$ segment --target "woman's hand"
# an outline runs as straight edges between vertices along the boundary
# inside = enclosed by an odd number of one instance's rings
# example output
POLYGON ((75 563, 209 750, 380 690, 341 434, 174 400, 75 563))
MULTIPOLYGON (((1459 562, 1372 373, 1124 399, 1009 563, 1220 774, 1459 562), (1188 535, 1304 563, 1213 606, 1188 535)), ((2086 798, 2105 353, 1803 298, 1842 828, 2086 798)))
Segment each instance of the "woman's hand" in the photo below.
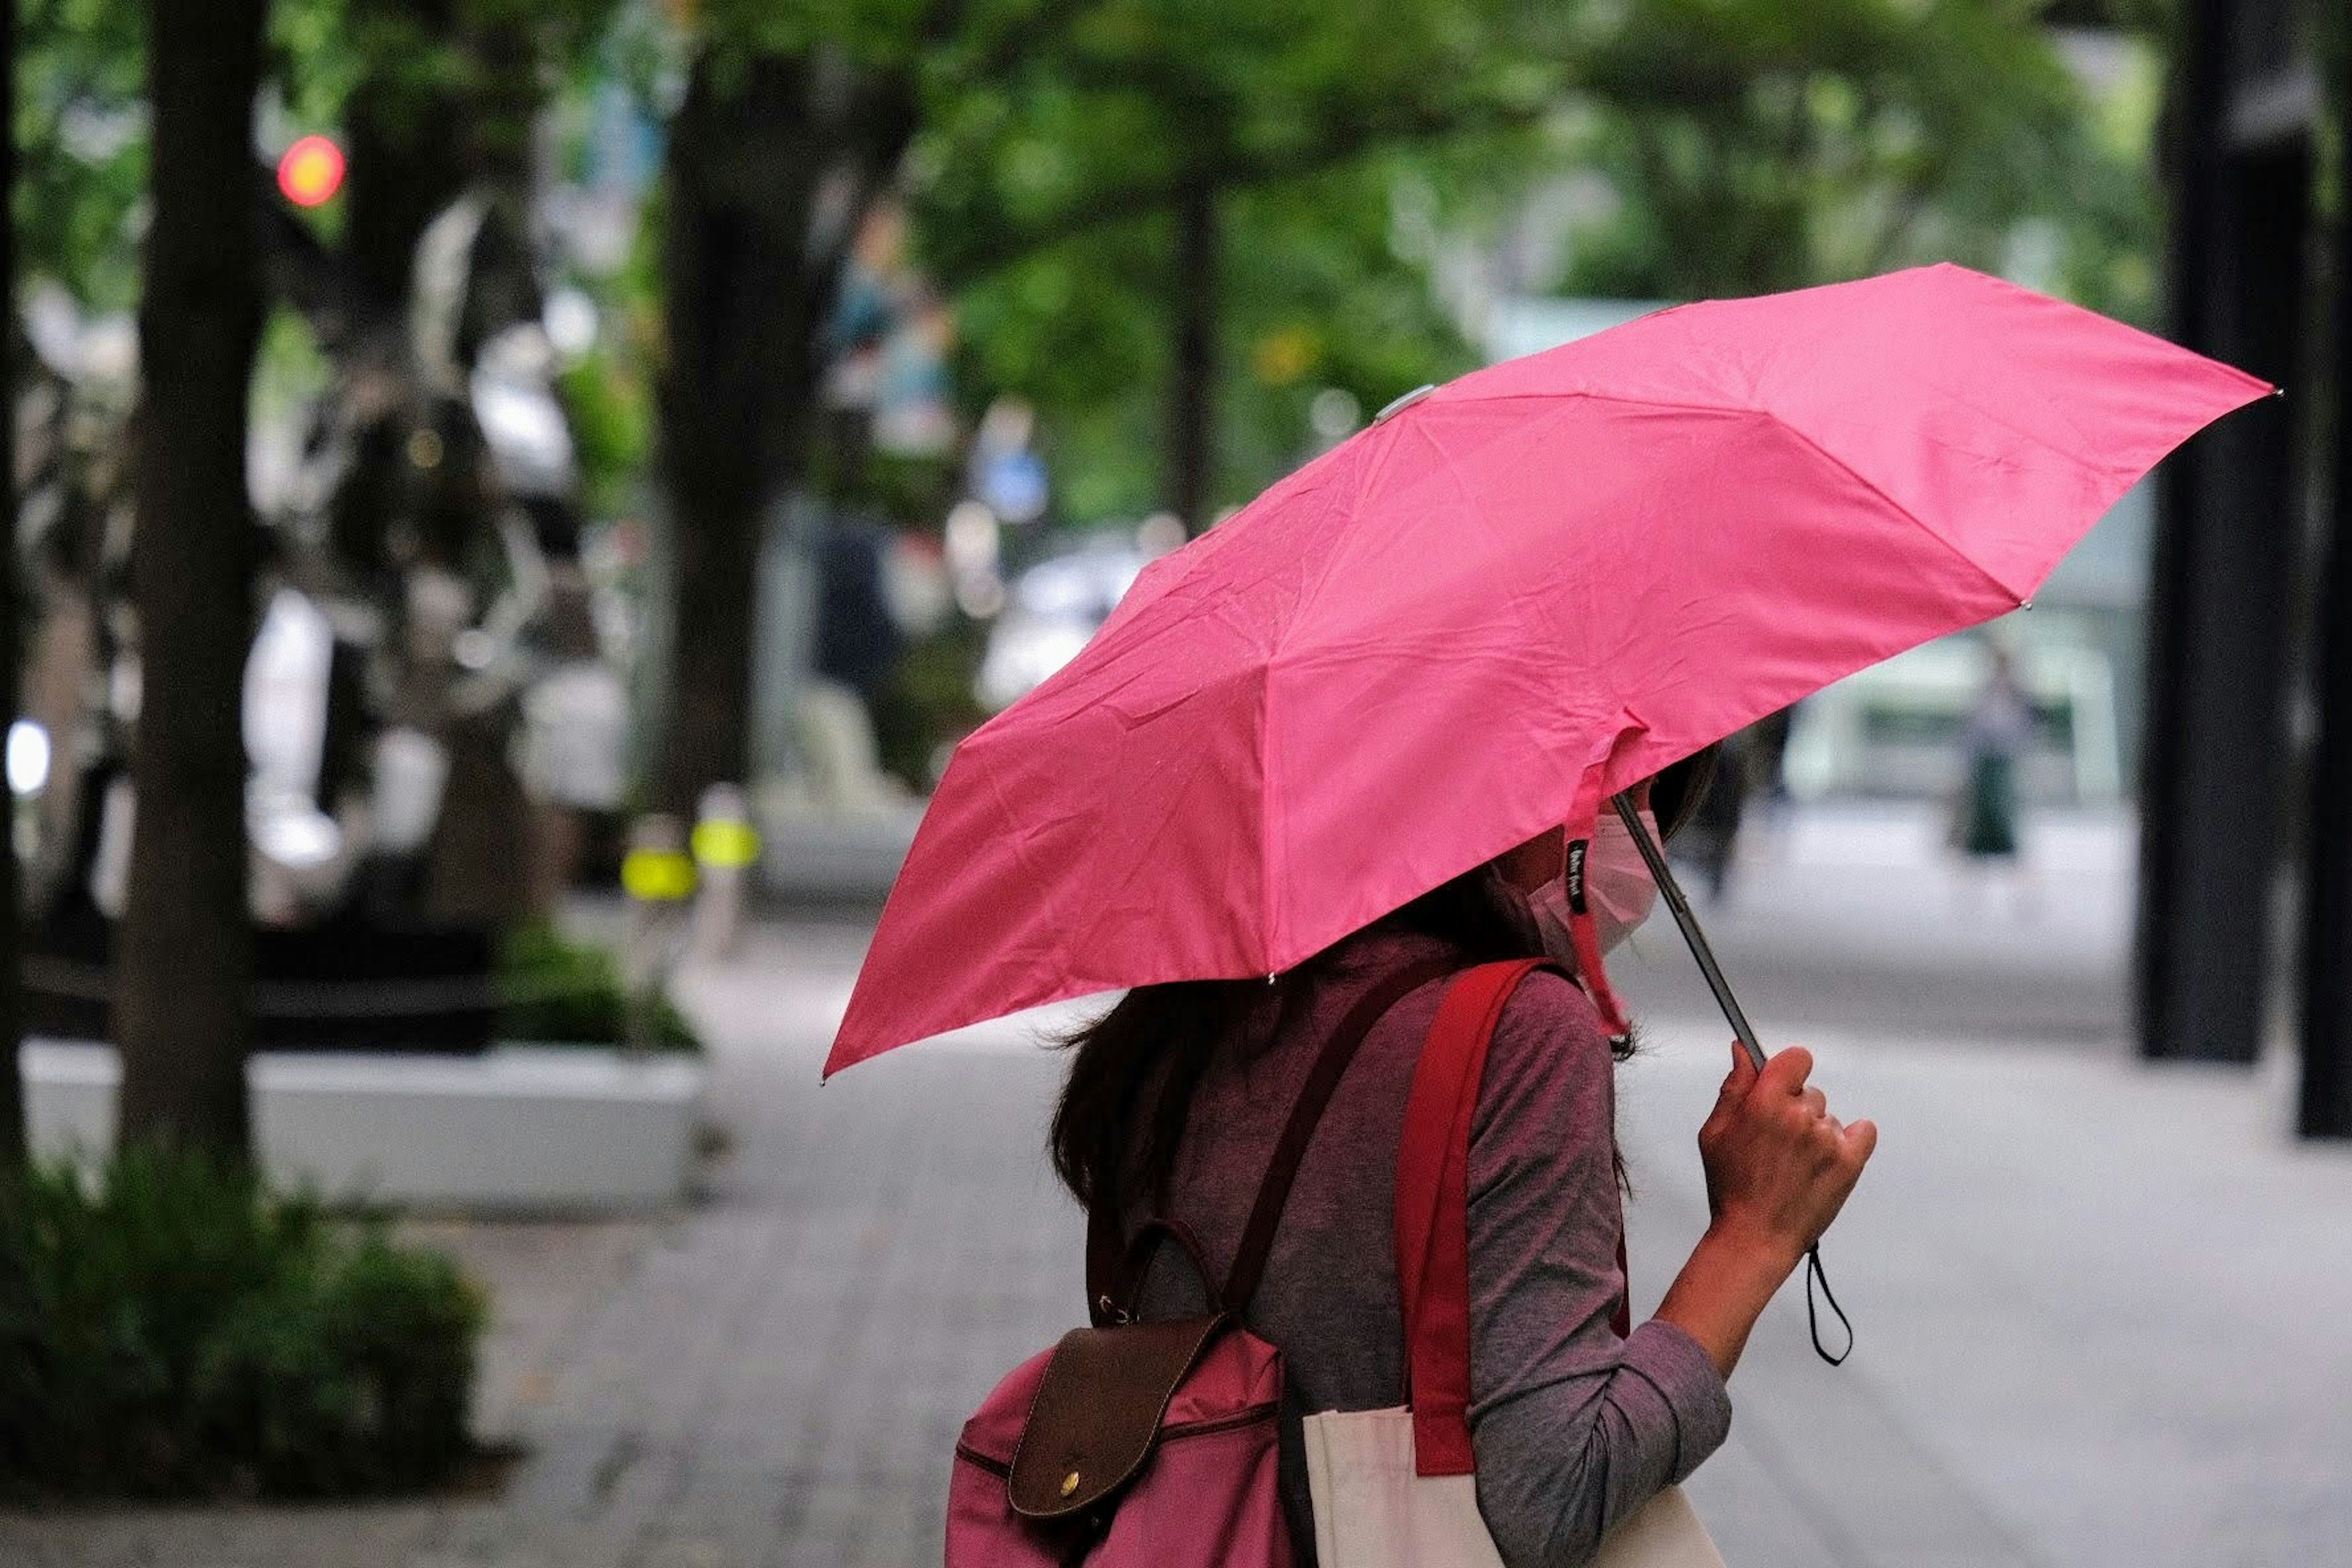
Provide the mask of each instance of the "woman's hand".
POLYGON ((1763 1306, 1839 1213, 1876 1144, 1875 1124, 1865 1121, 1844 1126, 1827 1110, 1825 1095, 1805 1084, 1813 1065, 1809 1051, 1794 1047, 1771 1058, 1759 1074, 1735 1041, 1734 1067, 1698 1136, 1709 1195, 1711 1223, 1656 1313, 1691 1334, 1727 1378, 1763 1306))
POLYGON ((1734 1066, 1697 1137, 1710 1199, 1711 1230, 1787 1256, 1790 1268, 1832 1225, 1875 1147, 1876 1129, 1868 1120, 1845 1126, 1828 1110, 1823 1092, 1806 1084, 1814 1060, 1804 1047, 1790 1047, 1770 1058, 1759 1074, 1744 1047, 1734 1042, 1734 1066))

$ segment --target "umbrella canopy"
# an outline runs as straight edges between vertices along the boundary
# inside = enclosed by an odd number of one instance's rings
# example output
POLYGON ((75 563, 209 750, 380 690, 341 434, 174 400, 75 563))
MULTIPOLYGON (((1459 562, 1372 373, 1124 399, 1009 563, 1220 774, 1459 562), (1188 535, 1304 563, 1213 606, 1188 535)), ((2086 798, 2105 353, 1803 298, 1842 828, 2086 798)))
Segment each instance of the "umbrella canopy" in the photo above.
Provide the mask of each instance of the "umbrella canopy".
POLYGON ((1558 349, 1480 370, 1423 396, 1293 474, 1217 529, 1148 569, 1078 659, 963 742, 952 759, 887 907, 826 1068, 828 1073, 906 1042, 1031 1005, 1140 984, 1272 974, 1552 825, 1589 826, 1605 796, 1868 664, 2026 604, 2065 551, 2161 457, 2210 421, 2273 390, 2260 380, 2095 314, 1954 266, 1790 293, 1677 307, 1558 349))

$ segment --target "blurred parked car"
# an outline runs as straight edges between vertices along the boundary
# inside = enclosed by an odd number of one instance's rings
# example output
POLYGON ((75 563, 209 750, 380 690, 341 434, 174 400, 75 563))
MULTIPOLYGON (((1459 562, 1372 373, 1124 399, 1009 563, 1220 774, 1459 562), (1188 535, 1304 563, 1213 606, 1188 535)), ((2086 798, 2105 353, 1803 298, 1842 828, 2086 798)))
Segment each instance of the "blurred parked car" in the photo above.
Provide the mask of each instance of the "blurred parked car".
POLYGON ((990 631, 974 689, 982 706, 993 713, 1010 706, 1075 658, 1102 624, 1150 559, 1130 530, 1088 536, 1020 572, 1008 586, 1004 608, 990 631))

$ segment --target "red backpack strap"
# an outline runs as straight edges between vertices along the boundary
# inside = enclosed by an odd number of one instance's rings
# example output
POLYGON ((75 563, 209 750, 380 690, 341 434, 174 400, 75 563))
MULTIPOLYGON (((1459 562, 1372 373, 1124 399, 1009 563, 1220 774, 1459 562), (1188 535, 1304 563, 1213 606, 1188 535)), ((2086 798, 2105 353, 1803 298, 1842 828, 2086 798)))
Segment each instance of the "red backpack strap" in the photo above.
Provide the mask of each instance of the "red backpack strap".
POLYGON ((1406 1340, 1408 1388, 1413 1420, 1416 1471, 1423 1476, 1470 1474, 1475 1467, 1466 1414, 1470 1392, 1470 1342, 1468 1303, 1467 1170, 1470 1137, 1486 1056, 1502 1011, 1521 980, 1544 961, 1533 959, 1482 965, 1461 975, 1447 988, 1414 1076, 1399 1155, 1394 1217, 1397 1271, 1406 1340))

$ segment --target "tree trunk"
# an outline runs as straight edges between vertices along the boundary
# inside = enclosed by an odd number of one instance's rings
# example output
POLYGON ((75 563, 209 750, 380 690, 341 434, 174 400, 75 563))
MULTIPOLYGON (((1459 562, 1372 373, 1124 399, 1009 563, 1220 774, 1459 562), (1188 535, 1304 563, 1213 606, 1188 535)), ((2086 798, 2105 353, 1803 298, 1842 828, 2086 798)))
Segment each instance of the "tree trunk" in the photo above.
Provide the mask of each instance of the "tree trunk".
POLYGON ((659 390, 662 467, 671 516, 670 656, 655 797, 661 810, 690 817, 709 784, 748 783, 758 577, 765 527, 801 479, 829 349, 825 340, 851 244, 878 192, 891 180, 919 124, 919 86, 909 72, 859 72, 835 50, 813 56, 702 57, 670 129, 665 266, 667 360, 659 390))
MULTIPOLYGON (((18 967, 21 944, 20 872, 15 849, 13 787, 0 784, 0 798, 9 813, 0 823, 0 1182, 11 1179, 23 1169, 26 1149, 21 1076, 18 1063, 22 1012, 18 967)), ((16 550, 0 550, 0 721, 13 721, 19 709, 19 626, 16 550)), ((16 518, 16 366, 0 360, 9 416, 0 422, 0 517, 16 518)), ((15 126, 16 9, 12 5, 0 16, 0 127, 15 126)), ((13 225, 0 236, 0 298, 15 300, 16 259, 13 225)), ((0 190, 15 189, 15 136, 9 133, 0 144, 0 190)), ((62 762, 54 772, 67 771, 62 762)))
POLYGON ((1204 179, 1189 184, 1181 193, 1173 214, 1176 234, 1171 295, 1174 310, 1165 480, 1168 505, 1192 534, 1206 528, 1213 473, 1213 394, 1216 371, 1221 234, 1215 186, 1204 179))
POLYGON ((670 514, 673 609, 666 724, 656 795, 661 808, 690 819, 703 791, 713 783, 748 783, 757 580, 764 521, 794 478, 819 384, 823 300, 833 280, 811 276, 805 248, 823 159, 809 118, 806 63, 765 56, 731 73, 700 61, 670 132, 665 267, 668 359, 661 386, 662 456, 670 514))
MULTIPOLYGON (((470 126, 463 89, 454 81, 419 80, 413 61, 375 59, 352 89, 343 108, 350 149, 341 253, 371 308, 396 311, 407 297, 415 244, 427 225, 465 187, 470 126)), ((396 39, 411 34, 419 40, 447 38, 457 24, 451 0, 361 0, 352 6, 351 21, 358 36, 396 39)))
POLYGON ((131 771, 138 805, 129 890, 116 955, 115 1033, 124 1063, 119 1128, 123 1141, 174 1142, 241 1156, 248 1140, 244 1062, 249 1034, 251 941, 247 909, 246 762, 241 731, 241 674, 250 636, 255 541, 244 467, 248 388, 261 312, 254 225, 222 219, 225 200, 249 188, 252 115, 268 0, 215 0, 204 6, 150 0, 148 62, 152 120, 150 217, 139 325, 144 403, 136 433, 137 512, 131 571, 143 682, 131 771))

